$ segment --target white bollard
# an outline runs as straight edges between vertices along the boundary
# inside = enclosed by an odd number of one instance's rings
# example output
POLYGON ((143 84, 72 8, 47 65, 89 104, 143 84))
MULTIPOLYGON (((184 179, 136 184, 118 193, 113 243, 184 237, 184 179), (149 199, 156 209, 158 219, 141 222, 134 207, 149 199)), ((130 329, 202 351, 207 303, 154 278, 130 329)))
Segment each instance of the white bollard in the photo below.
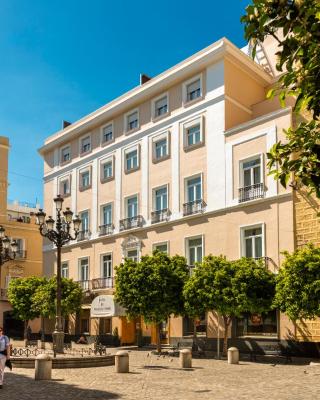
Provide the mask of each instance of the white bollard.
POLYGON ((129 356, 128 352, 124 351, 118 351, 115 356, 115 369, 117 373, 128 373, 129 371, 129 356))
POLYGON ((232 347, 228 349, 228 364, 239 364, 239 351, 236 347, 232 347))
POLYGON ((179 353, 179 358, 180 368, 192 368, 192 353, 190 349, 181 349, 179 353))
POLYGON ((35 380, 51 380, 52 364, 52 358, 47 354, 41 354, 36 357, 35 362, 35 380))

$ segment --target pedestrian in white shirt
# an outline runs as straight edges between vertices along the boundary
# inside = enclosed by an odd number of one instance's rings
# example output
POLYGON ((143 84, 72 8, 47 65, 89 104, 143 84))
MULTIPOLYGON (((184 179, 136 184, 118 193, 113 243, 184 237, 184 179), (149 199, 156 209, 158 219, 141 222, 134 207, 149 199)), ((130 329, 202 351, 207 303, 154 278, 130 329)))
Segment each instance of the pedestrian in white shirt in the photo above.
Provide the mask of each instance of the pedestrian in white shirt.
POLYGON ((10 342, 8 337, 4 335, 4 332, 2 327, 0 327, 0 389, 2 389, 3 385, 4 373, 6 361, 10 359, 10 342))

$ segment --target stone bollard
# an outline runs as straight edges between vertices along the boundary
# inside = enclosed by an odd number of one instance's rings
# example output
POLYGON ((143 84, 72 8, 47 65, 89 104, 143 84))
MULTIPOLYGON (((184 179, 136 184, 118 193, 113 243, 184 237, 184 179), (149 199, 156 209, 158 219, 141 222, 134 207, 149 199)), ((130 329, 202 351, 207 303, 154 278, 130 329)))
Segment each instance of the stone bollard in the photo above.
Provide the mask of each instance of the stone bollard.
POLYGON ((187 349, 181 349, 179 353, 179 359, 180 367, 183 368, 192 368, 192 354, 191 350, 187 349))
POLYGON ((115 356, 115 369, 117 373, 128 373, 129 371, 129 356, 128 352, 124 351, 118 351, 115 356))
POLYGON ((239 364, 239 351, 236 347, 232 347, 228 349, 228 364, 239 364))
POLYGON ((35 362, 35 380, 51 380, 52 364, 52 358, 47 354, 41 354, 36 357, 35 362))

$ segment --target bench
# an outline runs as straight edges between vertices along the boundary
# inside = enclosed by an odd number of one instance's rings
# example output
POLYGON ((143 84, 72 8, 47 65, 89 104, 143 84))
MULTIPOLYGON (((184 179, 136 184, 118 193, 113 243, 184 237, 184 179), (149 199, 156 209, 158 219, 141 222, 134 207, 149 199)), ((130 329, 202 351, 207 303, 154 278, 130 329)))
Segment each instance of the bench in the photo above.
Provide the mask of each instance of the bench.
POLYGON ((264 348, 264 354, 259 354, 255 351, 251 342, 247 340, 243 342, 248 346, 250 357, 250 361, 257 361, 257 357, 258 355, 265 356, 271 356, 280 358, 284 358, 286 361, 286 363, 291 362, 292 364, 292 358, 290 352, 286 349, 285 349, 279 344, 276 345, 272 347, 270 345, 269 348, 264 348))

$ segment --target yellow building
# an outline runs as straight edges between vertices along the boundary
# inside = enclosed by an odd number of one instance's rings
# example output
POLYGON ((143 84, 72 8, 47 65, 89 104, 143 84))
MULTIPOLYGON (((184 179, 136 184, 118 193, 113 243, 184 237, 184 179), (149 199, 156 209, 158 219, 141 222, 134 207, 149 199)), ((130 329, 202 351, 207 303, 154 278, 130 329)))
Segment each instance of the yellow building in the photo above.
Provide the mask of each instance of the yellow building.
MULTIPOLYGON (((0 326, 3 326, 7 334, 11 337, 23 337, 23 322, 15 319, 12 313, 12 308, 7 298, 7 290, 10 280, 18 277, 37 276, 42 275, 42 240, 38 231, 38 227, 35 223, 35 218, 30 216, 30 213, 37 211, 38 206, 15 201, 8 205, 7 199, 9 140, 5 137, 0 137, 0 223, 5 229, 6 236, 17 241, 18 245, 18 249, 15 259, 6 263, 1 267, 0 292, 0 326)), ((40 320, 30 321, 31 332, 38 333, 40 329, 40 320)))

